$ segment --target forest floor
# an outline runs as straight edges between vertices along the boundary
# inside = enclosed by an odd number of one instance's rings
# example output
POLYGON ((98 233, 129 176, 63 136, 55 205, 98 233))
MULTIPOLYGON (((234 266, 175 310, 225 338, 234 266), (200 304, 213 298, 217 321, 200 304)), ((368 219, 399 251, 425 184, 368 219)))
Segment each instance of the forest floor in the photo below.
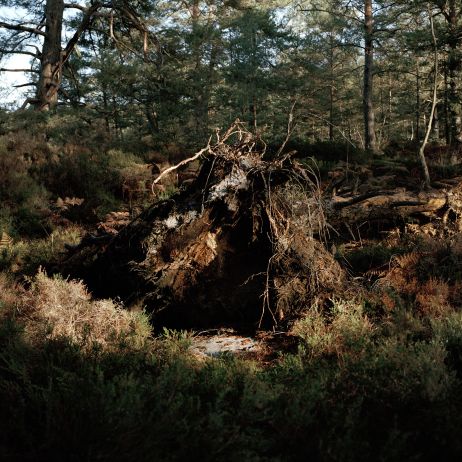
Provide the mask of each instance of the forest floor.
MULTIPOLYGON (((397 145, 381 156, 332 161, 314 160, 289 150, 272 156, 238 124, 205 148, 193 176, 174 195, 164 195, 138 213, 135 193, 126 205, 82 225, 82 215, 93 212, 80 198, 55 199, 47 216, 58 223, 48 236, 27 240, 3 230, 0 243, 0 403, 0 458, 4 460, 191 460, 307 460, 337 461, 461 459, 462 455, 462 166, 447 149, 433 146, 427 152, 432 178, 431 188, 425 190, 414 152, 397 145)), ((134 175, 146 176, 145 169, 138 166, 134 175)))

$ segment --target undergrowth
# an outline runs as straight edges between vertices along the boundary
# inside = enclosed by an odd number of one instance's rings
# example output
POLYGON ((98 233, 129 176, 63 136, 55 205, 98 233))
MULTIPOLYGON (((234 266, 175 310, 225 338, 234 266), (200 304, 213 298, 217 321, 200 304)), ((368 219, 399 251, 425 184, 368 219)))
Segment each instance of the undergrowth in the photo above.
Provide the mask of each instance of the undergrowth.
POLYGON ((4 275, 0 278, 0 460, 73 460, 170 461, 197 458, 204 460, 287 461, 456 460, 462 455, 461 431, 462 315, 454 311, 435 318, 418 312, 398 311, 376 319, 361 301, 334 300, 329 313, 312 307, 292 328, 292 334, 299 339, 298 352, 283 355, 269 365, 227 356, 203 361, 189 352, 190 337, 188 333, 165 330, 161 336, 153 339, 145 315, 122 311, 116 302, 92 300, 81 283, 54 278, 39 273, 27 288, 20 286, 4 275))
POLYGON ((81 238, 84 233, 82 229, 76 226, 71 226, 67 228, 58 228, 53 231, 46 237, 26 240, 14 240, 12 244, 6 247, 0 248, 0 271, 4 271, 29 276, 35 275, 39 268, 61 257, 65 251, 65 245, 75 245, 79 243, 81 238))
MULTIPOLYGON (((6 232, 12 241, 0 249, 0 461, 9 461, 235 461, 411 461, 458 460, 462 458, 462 345, 461 281, 462 241, 456 238, 430 246, 422 242, 365 245, 352 251, 339 246, 335 254, 353 275, 368 281, 367 288, 356 300, 332 299, 328 309, 311 306, 290 330, 298 345, 295 352, 281 354, 270 363, 227 356, 201 360, 190 351, 191 333, 166 330, 155 338, 146 313, 126 310, 118 300, 94 300, 81 282, 48 276, 39 268, 60 257, 67 244, 78 244, 84 228, 67 224, 65 230, 53 223, 56 201, 65 197, 84 199, 84 215, 99 218, 125 201, 133 208, 151 202, 151 160, 164 161, 165 153, 147 153, 138 139, 139 152, 129 143, 110 141, 103 127, 92 129, 85 145, 79 144, 92 124, 67 112, 52 120, 46 115, 27 112, 9 120, 0 135, 0 237, 6 232)), ((338 161, 362 163, 364 153, 320 143, 313 146, 286 146, 298 150, 301 157, 316 155, 323 175, 338 161)), ((287 190, 296 218, 298 190, 287 190)), ((172 183, 159 192, 159 198, 168 197, 177 187, 172 183)))

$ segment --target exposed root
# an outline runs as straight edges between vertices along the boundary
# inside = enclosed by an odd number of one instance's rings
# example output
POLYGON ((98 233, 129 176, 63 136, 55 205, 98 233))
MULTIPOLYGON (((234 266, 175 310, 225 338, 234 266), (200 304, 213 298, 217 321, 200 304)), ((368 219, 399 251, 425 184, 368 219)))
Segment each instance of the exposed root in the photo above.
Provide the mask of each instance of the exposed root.
POLYGON ((155 322, 179 326, 206 326, 237 322, 261 326, 265 324, 275 325, 288 322, 314 302, 324 299, 343 289, 345 277, 339 265, 323 246, 327 233, 326 215, 320 184, 314 168, 304 167, 288 156, 272 160, 263 160, 265 146, 238 121, 222 134, 217 132, 214 145, 210 140, 206 147, 181 163, 166 170, 157 179, 200 157, 203 161, 198 177, 189 187, 171 200, 156 203, 126 227, 106 246, 83 254, 84 263, 75 255, 70 263, 74 274, 84 278, 96 293, 105 296, 119 296, 127 302, 144 305, 153 313, 155 322))

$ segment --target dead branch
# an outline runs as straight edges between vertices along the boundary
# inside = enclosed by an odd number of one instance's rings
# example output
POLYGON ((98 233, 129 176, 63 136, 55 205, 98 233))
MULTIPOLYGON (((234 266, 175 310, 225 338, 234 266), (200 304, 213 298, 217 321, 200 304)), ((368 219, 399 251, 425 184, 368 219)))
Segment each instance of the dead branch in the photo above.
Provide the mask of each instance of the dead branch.
POLYGON ((151 187, 153 195, 155 195, 155 193, 154 186, 158 183, 159 183, 162 178, 173 171, 177 170, 177 169, 194 161, 201 157, 205 152, 210 151, 210 140, 209 138, 209 142, 206 147, 202 149, 193 156, 180 162, 177 164, 168 168, 161 173, 153 182, 151 187))
POLYGON ((276 156, 277 159, 283 151, 291 136, 296 126, 296 123, 294 123, 294 110, 297 103, 296 99, 292 105, 289 114, 288 118, 287 131, 286 136, 284 141, 278 150, 276 156))
POLYGON ((28 32, 32 34, 37 35, 46 36, 45 32, 44 32, 39 29, 35 27, 30 27, 19 24, 11 24, 3 22, 0 22, 0 28, 3 28, 20 32, 28 32))

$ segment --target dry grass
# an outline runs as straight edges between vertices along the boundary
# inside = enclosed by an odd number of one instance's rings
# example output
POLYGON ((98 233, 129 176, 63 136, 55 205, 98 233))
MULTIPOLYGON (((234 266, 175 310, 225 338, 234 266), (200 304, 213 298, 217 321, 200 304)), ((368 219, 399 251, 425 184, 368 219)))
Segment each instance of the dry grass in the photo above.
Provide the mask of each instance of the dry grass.
MULTIPOLYGON (((9 290, 1 290, 0 301, 10 315, 14 315, 17 320, 23 325, 26 338, 34 344, 39 344, 46 340, 66 337, 77 344, 84 350, 90 350, 96 346, 106 351, 112 351, 122 348, 142 348, 150 338, 151 330, 147 317, 142 313, 135 313, 127 311, 119 304, 111 300, 93 300, 81 281, 70 281, 57 277, 50 278, 40 270, 33 280, 30 289, 26 291, 9 286, 9 290)), ((0 289, 3 289, 2 284, 8 285, 4 276, 0 280, 0 289)))

